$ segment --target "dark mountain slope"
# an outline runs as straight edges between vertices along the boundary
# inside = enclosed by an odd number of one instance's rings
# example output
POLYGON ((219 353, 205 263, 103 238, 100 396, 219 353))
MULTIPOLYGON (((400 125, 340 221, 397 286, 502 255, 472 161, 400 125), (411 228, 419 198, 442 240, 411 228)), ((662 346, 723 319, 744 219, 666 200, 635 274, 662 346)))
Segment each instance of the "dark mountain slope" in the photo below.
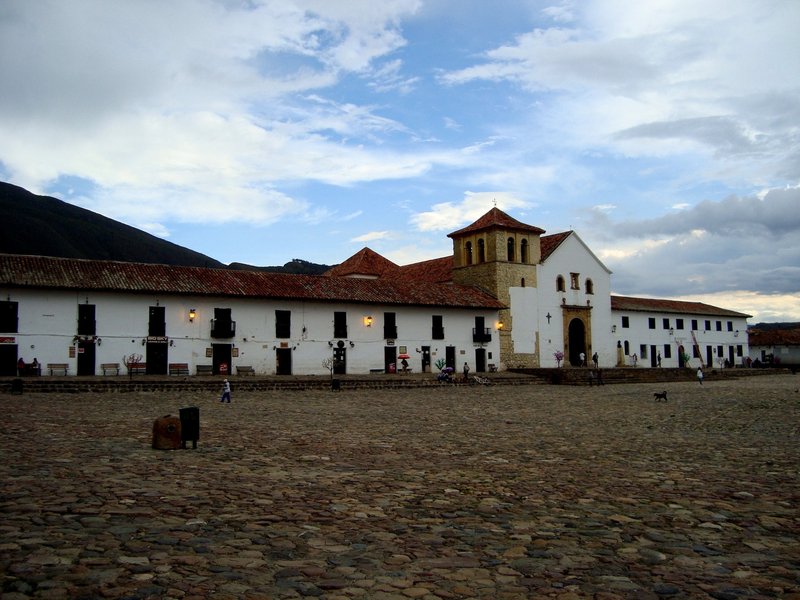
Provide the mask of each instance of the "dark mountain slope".
MULTIPOLYGON (((145 263, 220 268, 226 268, 224 264, 212 258, 85 209, 80 208, 52 197, 36 195, 20 187, 0 181, 0 253, 145 263)), ((281 266, 253 266, 235 262, 227 267, 231 269, 314 275, 325 273, 331 266, 294 259, 281 266)))
POLYGON ((85 209, 80 208, 52 197, 36 195, 20 187, 0 181, 0 253, 21 254, 74 258, 206 267, 225 267, 219 261, 85 209))

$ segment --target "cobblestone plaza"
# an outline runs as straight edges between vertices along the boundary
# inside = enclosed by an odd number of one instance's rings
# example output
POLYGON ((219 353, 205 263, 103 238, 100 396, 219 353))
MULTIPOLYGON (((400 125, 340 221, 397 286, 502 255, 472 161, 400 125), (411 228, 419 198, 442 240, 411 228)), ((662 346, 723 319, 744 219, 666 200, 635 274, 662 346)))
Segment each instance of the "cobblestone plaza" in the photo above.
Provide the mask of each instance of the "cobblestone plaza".
POLYGON ((398 600, 572 598, 800 598, 800 378, 783 374, 708 382, 641 383, 590 387, 536 385, 382 390, 233 392, 233 404, 220 404, 214 393, 3 394, 0 434, 0 566, 3 598, 301 598, 398 600), (165 451, 150 448, 153 420, 187 406, 200 407, 201 434, 197 449, 165 451), (667 386, 670 400, 656 403, 652 395, 667 386))

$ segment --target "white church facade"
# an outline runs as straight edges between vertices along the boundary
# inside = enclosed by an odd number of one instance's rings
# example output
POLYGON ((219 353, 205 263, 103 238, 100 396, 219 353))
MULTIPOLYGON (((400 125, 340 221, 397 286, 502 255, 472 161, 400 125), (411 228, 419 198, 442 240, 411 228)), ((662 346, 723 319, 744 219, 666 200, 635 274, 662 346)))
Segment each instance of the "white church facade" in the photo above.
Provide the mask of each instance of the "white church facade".
POLYGON ((595 352, 600 366, 660 367, 738 365, 747 354, 747 315, 699 303, 611 296, 611 273, 574 231, 548 235, 540 228, 523 224, 495 207, 474 223, 449 235, 453 242, 453 255, 401 267, 366 248, 320 277, 273 273, 0 254, 0 376, 16 375, 18 360, 30 365, 35 357, 43 374, 102 376, 132 360, 140 371, 149 374, 234 374, 238 372, 276 375, 392 373, 406 367, 413 372, 436 372, 445 365, 459 371, 465 362, 473 372, 523 368, 590 365, 595 352))

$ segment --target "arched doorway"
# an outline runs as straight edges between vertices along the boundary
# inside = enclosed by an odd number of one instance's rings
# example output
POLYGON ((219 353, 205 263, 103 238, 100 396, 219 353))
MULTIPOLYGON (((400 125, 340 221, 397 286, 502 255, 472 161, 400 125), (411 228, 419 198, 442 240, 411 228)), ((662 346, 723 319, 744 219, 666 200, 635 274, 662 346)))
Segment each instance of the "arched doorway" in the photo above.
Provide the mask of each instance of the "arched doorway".
POLYGON ((583 353, 586 355, 586 331, 585 326, 582 320, 578 318, 575 318, 570 321, 568 328, 568 337, 569 361, 572 366, 581 366, 580 354, 583 353))

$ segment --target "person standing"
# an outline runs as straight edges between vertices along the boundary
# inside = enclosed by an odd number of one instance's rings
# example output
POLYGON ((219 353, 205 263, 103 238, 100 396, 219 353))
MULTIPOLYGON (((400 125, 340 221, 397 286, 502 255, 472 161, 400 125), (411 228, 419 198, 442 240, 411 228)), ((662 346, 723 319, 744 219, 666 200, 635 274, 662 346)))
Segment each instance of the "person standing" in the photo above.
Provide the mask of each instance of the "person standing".
POLYGON ((580 366, 582 367, 586 366, 586 356, 584 352, 581 352, 579 356, 580 358, 580 366))
POLYGON ((592 358, 595 370, 596 369, 598 369, 599 365, 599 357, 597 352, 594 352, 592 358))
POLYGON ((469 377, 470 368, 469 367, 467 363, 468 362, 465 362, 463 368, 463 377, 465 381, 467 381, 469 377))
POLYGON ((657 355, 657 365, 660 369, 662 360, 661 354, 660 351, 657 355))
POLYGON ((703 367, 699 367, 697 371, 697 378, 701 386, 703 384, 704 374, 702 368, 703 367))
POLYGON ((231 404, 231 389, 230 384, 227 379, 223 379, 223 387, 222 394, 220 402, 222 403, 226 402, 231 404))

